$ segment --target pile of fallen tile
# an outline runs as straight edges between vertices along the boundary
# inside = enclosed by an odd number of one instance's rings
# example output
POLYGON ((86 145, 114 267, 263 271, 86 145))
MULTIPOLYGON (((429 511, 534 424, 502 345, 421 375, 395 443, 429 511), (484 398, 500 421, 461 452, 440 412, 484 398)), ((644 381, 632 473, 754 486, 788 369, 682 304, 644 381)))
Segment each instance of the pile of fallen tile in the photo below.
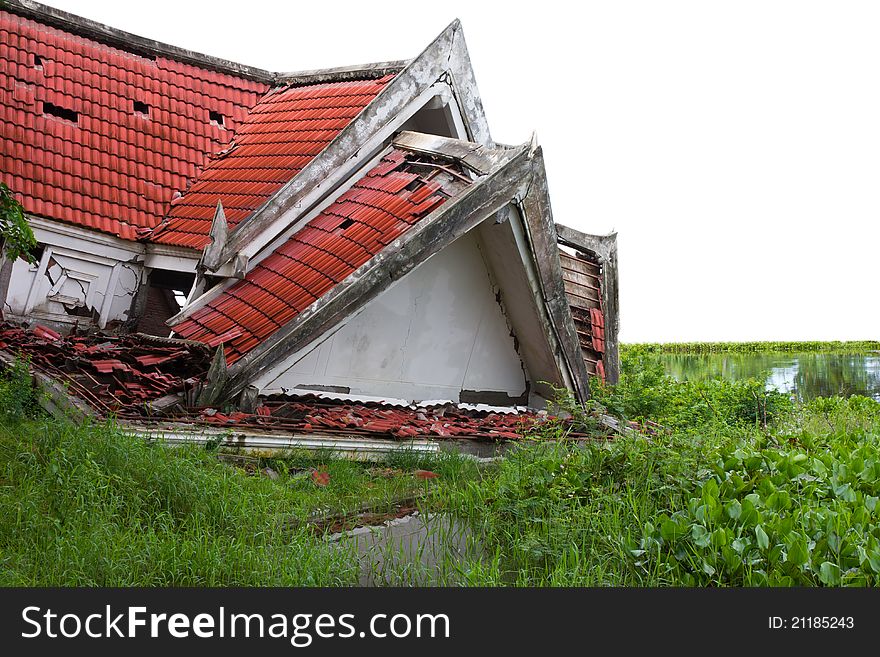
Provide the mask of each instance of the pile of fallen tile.
POLYGON ((199 420, 207 423, 318 434, 380 435, 403 439, 420 437, 429 438, 460 438, 491 440, 518 440, 534 425, 553 419, 544 412, 525 411, 509 413, 465 408, 452 404, 446 404, 423 407, 394 405, 377 402, 357 402, 319 398, 313 394, 293 397, 279 396, 264 398, 254 414, 238 412, 224 413, 213 408, 201 409, 199 420))
POLYGON ((149 403, 162 397, 187 391, 206 371, 210 363, 210 350, 199 344, 138 334, 133 334, 120 337, 107 335, 63 336, 51 329, 41 326, 28 330, 4 324, 0 328, 0 350, 13 357, 26 357, 32 366, 69 388, 70 392, 86 401, 101 413, 114 413, 120 411, 149 415, 149 403))

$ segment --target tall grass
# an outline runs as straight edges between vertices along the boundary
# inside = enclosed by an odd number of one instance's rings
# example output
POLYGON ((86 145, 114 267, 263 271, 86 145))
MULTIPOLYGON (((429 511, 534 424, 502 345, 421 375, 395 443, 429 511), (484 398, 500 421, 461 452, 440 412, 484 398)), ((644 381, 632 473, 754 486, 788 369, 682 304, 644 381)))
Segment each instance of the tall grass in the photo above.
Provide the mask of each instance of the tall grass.
POLYGON ((290 513, 288 490, 263 477, 249 477, 242 471, 220 463, 213 454, 194 447, 167 448, 124 433, 111 424, 79 425, 37 416, 26 372, 14 367, 0 380, 0 408, 4 410, 0 427, 0 585, 203 586, 248 585, 330 585, 352 582, 357 577, 352 564, 303 529, 292 531, 284 520, 290 513))

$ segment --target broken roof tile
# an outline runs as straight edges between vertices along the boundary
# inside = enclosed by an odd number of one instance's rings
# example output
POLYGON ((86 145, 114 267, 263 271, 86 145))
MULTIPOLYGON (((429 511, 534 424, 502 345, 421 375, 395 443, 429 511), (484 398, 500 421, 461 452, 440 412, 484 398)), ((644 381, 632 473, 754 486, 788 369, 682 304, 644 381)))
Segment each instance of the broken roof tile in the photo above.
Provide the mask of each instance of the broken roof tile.
POLYGON ((145 403, 173 393, 183 393, 192 383, 192 377, 201 377, 207 370, 210 360, 210 351, 201 345, 139 334, 128 335, 120 338, 97 335, 83 336, 62 336, 42 326, 31 331, 2 324, 0 328, 0 347, 9 354, 27 356, 31 366, 67 385, 71 394, 78 396, 103 414, 143 413, 145 403), (45 340, 46 330, 59 337, 50 341, 45 340))

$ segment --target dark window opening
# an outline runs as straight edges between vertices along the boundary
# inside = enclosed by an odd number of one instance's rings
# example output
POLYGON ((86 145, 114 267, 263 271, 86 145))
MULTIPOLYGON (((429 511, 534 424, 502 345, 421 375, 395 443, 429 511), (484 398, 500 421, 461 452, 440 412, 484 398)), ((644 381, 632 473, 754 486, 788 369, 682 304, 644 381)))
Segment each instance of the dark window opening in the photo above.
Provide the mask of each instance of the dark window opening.
POLYGON ((340 223, 339 228, 344 230, 353 225, 354 221, 351 219, 345 219, 344 221, 340 223))
POLYGON ((224 126, 224 117, 221 113, 213 111, 209 111, 209 118, 212 123, 215 123, 220 126, 224 126))
POLYGON ((78 114, 76 111, 58 106, 44 101, 43 104, 43 113, 76 123, 78 120, 78 114))
POLYGON ((150 109, 149 105, 143 102, 137 101, 133 101, 133 111, 140 114, 149 115, 149 109, 150 109))
POLYGON ((165 270, 155 269, 150 272, 147 289, 141 292, 143 305, 137 323, 137 330, 152 335, 167 337, 172 330, 165 324, 166 320, 180 312, 183 302, 194 281, 194 274, 165 270))
POLYGON ((30 249, 29 254, 35 264, 39 263, 42 259, 45 248, 45 245, 38 243, 36 246, 30 249))
POLYGON ((42 68, 43 64, 43 60, 42 59, 39 55, 35 54, 34 55, 34 61, 33 66, 36 68, 42 68))

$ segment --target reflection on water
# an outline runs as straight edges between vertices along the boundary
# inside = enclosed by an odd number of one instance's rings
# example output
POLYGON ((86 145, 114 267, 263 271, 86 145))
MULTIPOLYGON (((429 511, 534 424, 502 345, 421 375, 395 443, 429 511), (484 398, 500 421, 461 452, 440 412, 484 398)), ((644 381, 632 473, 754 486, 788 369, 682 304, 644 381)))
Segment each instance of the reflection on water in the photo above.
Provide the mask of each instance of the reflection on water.
POLYGON ((880 401, 880 352, 851 354, 806 352, 798 353, 781 353, 674 354, 662 354, 661 358, 668 373, 680 380, 722 378, 732 380, 766 377, 767 387, 790 393, 802 400, 823 396, 860 394, 880 401))

